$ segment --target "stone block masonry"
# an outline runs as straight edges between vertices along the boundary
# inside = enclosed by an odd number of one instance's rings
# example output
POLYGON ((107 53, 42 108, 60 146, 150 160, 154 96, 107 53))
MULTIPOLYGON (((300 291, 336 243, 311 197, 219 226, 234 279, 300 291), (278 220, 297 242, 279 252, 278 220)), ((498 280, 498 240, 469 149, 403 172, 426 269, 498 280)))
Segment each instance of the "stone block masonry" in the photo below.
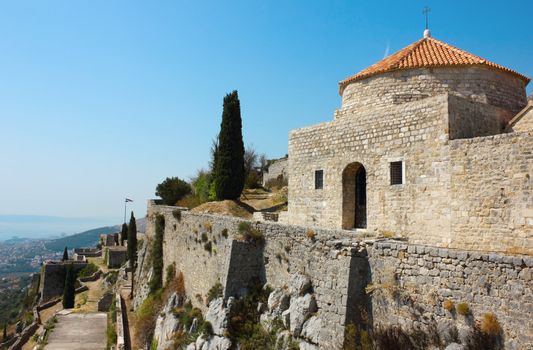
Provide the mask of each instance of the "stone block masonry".
POLYGON ((45 302, 62 295, 64 288, 66 272, 66 265, 70 263, 73 267, 73 270, 76 272, 84 268, 87 264, 87 262, 75 261, 68 261, 66 262, 50 262, 46 263, 42 266, 40 284, 39 290, 41 294, 41 302, 45 302))
MULTIPOLYGON (((395 241, 378 241, 366 240, 352 231, 334 230, 266 222, 247 222, 264 235, 264 243, 247 243, 238 239, 241 219, 182 211, 175 215, 176 207, 157 206, 151 201, 148 210, 147 240, 153 239, 154 221, 149 218, 159 213, 165 215, 166 222, 163 249, 164 268, 172 264, 184 274, 186 291, 195 305, 206 311, 205 300, 208 290, 219 281, 224 287, 226 297, 240 294, 248 284, 258 280, 275 288, 287 288, 293 276, 304 274, 310 278, 318 310, 315 317, 322 327, 313 342, 321 349, 342 349, 345 326, 350 323, 368 327, 401 325, 406 329, 414 328, 427 329, 435 324, 441 330, 457 327, 460 336, 464 336, 469 325, 487 312, 495 313, 503 329, 506 349, 528 349, 533 347, 533 324, 530 316, 533 311, 533 258, 529 256, 441 248, 395 241), (468 304, 473 314, 467 318, 445 310, 442 303, 446 300, 468 304), (211 242, 211 254, 204 247, 206 242, 211 242)), ((135 285, 135 305, 139 305, 146 294, 146 285, 150 275, 149 256, 139 253, 139 261, 144 260, 137 272, 140 276, 135 285)))

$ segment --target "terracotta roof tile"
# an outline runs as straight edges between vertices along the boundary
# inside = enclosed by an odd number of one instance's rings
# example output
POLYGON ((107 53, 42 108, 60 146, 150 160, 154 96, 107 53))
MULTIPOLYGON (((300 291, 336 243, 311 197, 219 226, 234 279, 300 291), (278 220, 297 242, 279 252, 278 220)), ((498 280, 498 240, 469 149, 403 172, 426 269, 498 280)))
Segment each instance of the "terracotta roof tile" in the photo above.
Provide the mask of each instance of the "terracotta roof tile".
POLYGON ((412 69, 416 68, 433 67, 466 66, 479 65, 507 72, 521 79, 527 84, 531 79, 515 71, 489 61, 430 37, 426 37, 404 48, 373 65, 350 77, 339 82, 341 95, 347 85, 355 81, 364 79, 377 74, 398 70, 412 69))

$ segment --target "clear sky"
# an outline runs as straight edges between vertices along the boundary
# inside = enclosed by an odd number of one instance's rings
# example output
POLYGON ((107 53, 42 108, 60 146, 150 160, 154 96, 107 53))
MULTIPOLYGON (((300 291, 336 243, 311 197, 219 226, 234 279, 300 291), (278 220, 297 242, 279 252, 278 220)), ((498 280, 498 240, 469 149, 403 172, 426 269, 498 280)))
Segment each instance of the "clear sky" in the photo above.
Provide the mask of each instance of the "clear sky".
POLYGON ((145 214, 147 199, 153 197, 156 184, 168 176, 189 177, 208 162, 210 145, 219 128, 223 95, 236 88, 240 93, 245 143, 272 157, 282 157, 287 151, 287 136, 290 129, 330 120, 340 103, 337 82, 382 59, 387 52, 391 53, 421 38, 424 27, 423 6, 431 6, 430 27, 433 37, 533 77, 533 32, 531 28, 532 1, 339 1, 335 0, 307 1, 202 1, 68 0, 26 1, 0 1, 0 214, 21 214, 100 218, 104 224, 122 222, 124 196, 134 199, 133 207, 138 217, 145 214))

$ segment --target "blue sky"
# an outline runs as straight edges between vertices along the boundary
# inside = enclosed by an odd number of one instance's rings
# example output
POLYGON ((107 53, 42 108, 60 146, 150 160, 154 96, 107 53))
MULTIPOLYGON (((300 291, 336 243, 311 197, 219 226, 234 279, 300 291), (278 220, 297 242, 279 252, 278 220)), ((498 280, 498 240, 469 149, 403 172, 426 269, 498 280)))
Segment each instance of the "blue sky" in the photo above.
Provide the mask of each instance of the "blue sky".
POLYGON ((331 119, 335 108, 339 106, 338 81, 380 60, 389 46, 391 53, 421 38, 424 27, 423 6, 431 6, 430 27, 434 37, 530 76, 533 72, 533 37, 530 25, 533 1, 335 1, 132 1, 61 1, 0 1, 0 214, 17 214, 99 218, 103 224, 121 222, 123 213, 123 197, 128 196, 135 200, 133 208, 138 216, 144 215, 147 199, 153 197, 155 185, 167 176, 189 177, 208 162, 210 142, 219 130, 223 94, 237 88, 241 99, 245 143, 272 157, 282 157, 287 151, 287 134, 291 129, 331 119))

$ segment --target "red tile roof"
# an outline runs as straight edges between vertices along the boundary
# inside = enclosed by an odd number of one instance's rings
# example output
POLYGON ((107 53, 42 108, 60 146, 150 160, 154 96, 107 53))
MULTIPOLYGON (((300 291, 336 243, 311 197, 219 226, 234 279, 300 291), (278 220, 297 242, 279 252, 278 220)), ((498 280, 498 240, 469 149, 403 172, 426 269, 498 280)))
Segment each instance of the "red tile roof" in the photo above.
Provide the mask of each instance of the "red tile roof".
POLYGON ((529 83, 530 78, 512 70, 479 57, 438 40, 430 37, 426 37, 404 48, 356 74, 339 82, 341 96, 346 86, 352 82, 364 79, 377 74, 398 70, 404 70, 416 68, 462 66, 483 66, 507 72, 523 80, 525 84, 529 83))

